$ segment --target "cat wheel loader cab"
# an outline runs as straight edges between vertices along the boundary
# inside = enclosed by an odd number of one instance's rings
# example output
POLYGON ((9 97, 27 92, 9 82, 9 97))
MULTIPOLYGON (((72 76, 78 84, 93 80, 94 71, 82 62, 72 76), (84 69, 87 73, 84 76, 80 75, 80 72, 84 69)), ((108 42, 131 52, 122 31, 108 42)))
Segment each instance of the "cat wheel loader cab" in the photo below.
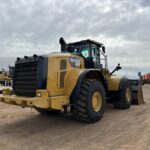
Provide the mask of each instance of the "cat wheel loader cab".
POLYGON ((114 71, 121 69, 120 65, 112 72, 108 71, 107 60, 107 56, 105 53, 105 49, 104 45, 95 41, 91 40, 85 40, 73 43, 66 44, 63 38, 60 38, 61 49, 61 53, 52 53, 48 55, 39 56, 35 55, 30 57, 26 56, 23 58, 17 58, 15 65, 14 73, 13 78, 13 94, 7 89, 3 90, 3 94, 0 97, 0 101, 11 104, 19 105, 23 107, 33 107, 41 113, 55 113, 61 111, 70 112, 77 119, 82 121, 91 122, 95 122, 100 120, 104 114, 107 100, 111 101, 116 108, 120 108, 125 109, 130 107, 131 103, 131 88, 128 79, 123 77, 119 77, 112 75, 114 71))

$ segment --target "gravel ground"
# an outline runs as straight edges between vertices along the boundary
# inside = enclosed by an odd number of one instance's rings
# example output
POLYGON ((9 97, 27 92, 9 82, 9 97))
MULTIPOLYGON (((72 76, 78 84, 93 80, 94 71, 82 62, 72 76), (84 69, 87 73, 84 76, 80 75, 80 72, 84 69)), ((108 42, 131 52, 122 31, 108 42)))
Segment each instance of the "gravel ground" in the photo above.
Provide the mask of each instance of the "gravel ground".
POLYGON ((130 109, 126 110, 118 110, 113 108, 112 105, 108 105, 104 116, 101 121, 94 124, 87 124, 75 121, 69 117, 66 117, 61 114, 57 115, 49 116, 43 116, 41 115, 33 109, 27 108, 22 109, 21 107, 0 103, 0 150, 34 150, 32 149, 41 150, 99 150, 150 150, 150 90, 150 86, 145 86, 143 87, 145 102, 147 103, 140 105, 133 105, 130 109))

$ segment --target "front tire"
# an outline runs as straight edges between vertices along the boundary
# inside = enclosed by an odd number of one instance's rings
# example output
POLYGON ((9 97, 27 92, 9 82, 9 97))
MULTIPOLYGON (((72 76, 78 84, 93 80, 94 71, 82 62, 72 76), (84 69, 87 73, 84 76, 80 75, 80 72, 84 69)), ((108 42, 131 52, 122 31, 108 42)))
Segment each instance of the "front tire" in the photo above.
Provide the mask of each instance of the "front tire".
POLYGON ((127 109, 131 106, 132 96, 131 87, 128 79, 127 78, 123 78, 120 83, 120 87, 119 91, 115 94, 115 98, 113 104, 115 108, 123 109, 127 109))
POLYGON ((89 79, 82 81, 82 84, 80 88, 80 92, 78 98, 73 103, 72 111, 75 118, 81 121, 89 122, 93 123, 99 121, 102 117, 104 113, 106 105, 105 91, 102 84, 96 80, 89 79))

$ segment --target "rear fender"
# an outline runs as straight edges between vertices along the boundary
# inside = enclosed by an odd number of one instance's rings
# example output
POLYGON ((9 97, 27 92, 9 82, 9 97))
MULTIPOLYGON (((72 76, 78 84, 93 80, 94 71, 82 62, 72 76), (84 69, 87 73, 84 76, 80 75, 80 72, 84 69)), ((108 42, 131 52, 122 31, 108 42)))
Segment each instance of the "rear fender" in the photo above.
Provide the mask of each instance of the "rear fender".
POLYGON ((104 88, 107 89, 107 83, 105 79, 104 78, 103 74, 98 70, 84 70, 86 71, 82 71, 73 90, 70 96, 71 101, 75 101, 77 98, 80 92, 81 84, 82 86, 82 81, 85 79, 95 79, 99 81, 103 84, 104 88))

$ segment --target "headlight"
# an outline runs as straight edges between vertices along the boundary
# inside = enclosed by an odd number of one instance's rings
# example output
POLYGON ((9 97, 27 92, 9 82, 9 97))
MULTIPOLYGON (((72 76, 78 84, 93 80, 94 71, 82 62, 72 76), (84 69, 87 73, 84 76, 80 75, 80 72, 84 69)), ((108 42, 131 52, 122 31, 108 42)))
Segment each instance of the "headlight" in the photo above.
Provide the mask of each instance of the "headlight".
POLYGON ((37 97, 41 97, 42 96, 41 92, 37 92, 37 97))

